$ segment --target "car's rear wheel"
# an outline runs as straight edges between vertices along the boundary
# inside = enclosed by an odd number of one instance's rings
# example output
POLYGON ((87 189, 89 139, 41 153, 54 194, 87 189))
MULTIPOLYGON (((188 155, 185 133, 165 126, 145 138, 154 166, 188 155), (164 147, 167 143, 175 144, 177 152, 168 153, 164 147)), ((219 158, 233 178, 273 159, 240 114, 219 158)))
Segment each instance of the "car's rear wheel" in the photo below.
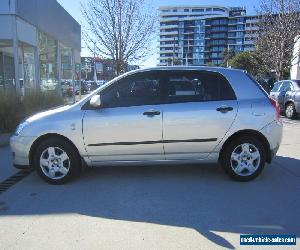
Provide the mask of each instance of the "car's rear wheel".
POLYGON ((248 181, 253 179, 257 177, 262 171, 265 165, 266 154, 263 145, 260 140, 246 136, 241 137, 236 139, 229 143, 224 150, 222 158, 222 164, 224 169, 229 176, 235 180, 240 181, 248 181))
POLYGON ((80 167, 80 158, 76 150, 73 145, 66 141, 62 139, 58 138, 48 138, 40 143, 37 148, 34 154, 33 159, 33 164, 37 172, 43 179, 52 184, 63 184, 71 180, 75 175, 79 173, 80 167))
POLYGON ((293 119, 295 117, 296 113, 295 107, 293 103, 288 103, 286 106, 285 113, 286 117, 290 119, 293 119))

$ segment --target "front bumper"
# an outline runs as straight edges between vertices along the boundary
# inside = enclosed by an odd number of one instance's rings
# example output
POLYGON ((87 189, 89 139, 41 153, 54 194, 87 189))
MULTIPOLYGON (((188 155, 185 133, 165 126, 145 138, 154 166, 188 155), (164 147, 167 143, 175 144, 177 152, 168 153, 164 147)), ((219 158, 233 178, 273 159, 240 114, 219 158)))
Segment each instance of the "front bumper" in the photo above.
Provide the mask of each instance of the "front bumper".
POLYGON ((21 165, 24 170, 24 168, 29 167, 29 154, 31 146, 37 137, 25 136, 17 136, 13 135, 10 139, 10 147, 12 152, 13 158, 13 164, 19 169, 21 165))

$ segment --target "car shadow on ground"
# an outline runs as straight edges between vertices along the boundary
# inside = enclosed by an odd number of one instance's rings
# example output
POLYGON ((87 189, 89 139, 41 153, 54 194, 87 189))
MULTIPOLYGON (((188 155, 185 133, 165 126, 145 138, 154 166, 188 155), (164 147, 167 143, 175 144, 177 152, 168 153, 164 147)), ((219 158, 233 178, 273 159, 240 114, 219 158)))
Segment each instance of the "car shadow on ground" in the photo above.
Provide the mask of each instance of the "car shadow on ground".
POLYGON ((299 177, 290 169, 288 162, 294 161, 291 166, 300 166, 300 161, 296 159, 282 159, 285 157, 276 157, 275 163, 267 167, 260 177, 251 182, 241 183, 230 180, 217 165, 189 166, 107 167, 87 170, 81 177, 63 186, 54 186, 46 184, 34 174, 27 178, 21 183, 22 189, 17 186, 7 192, 5 197, 0 197, 0 201, 7 203, 7 210, 0 212, 0 216, 19 215, 39 215, 73 213, 100 218, 167 225, 195 229, 209 240, 222 247, 233 249, 233 245, 217 232, 227 232, 241 234, 293 234, 300 237, 299 217, 298 215, 300 207, 299 195, 300 187, 299 177), (8 198, 18 192, 22 192, 21 198, 10 199, 8 198), (287 162, 283 168, 281 162, 287 162), (291 170, 286 172, 284 168, 291 170))

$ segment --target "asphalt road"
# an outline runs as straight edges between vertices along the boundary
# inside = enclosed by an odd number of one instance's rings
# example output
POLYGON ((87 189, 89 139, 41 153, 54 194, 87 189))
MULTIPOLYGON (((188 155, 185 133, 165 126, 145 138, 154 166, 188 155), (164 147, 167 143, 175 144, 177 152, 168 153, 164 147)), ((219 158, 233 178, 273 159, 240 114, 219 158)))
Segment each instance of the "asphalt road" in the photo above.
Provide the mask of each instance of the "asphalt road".
MULTIPOLYGON (((128 167, 115 167, 92 169, 84 173, 81 177, 66 185, 60 186, 53 186, 45 183, 33 173, 0 195, 0 249, 7 249, 202 249, 253 249, 239 246, 239 234, 295 234, 297 238, 297 246, 300 246, 300 131, 300 120, 291 121, 285 120, 283 141, 277 156, 271 165, 267 166, 262 175, 252 182, 242 183, 231 181, 217 165, 188 166, 128 167)), ((0 178, 3 172, 1 168, 11 168, 9 157, 4 161, 3 156, 8 153, 8 148, 0 148, 1 162, 0 178)), ((268 249, 285 249, 273 246, 268 249)), ((286 249, 297 249, 288 246, 286 249)))

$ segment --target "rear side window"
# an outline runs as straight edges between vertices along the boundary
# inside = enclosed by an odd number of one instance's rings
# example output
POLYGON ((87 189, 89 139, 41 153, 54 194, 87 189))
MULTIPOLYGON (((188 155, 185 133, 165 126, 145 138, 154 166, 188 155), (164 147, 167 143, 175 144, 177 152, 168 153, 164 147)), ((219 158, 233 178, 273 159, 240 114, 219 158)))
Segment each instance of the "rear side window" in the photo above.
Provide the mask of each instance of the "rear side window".
POLYGON ((273 88, 272 88, 271 92, 278 92, 282 83, 283 82, 279 82, 275 83, 273 88))
POLYGON ((169 73, 165 79, 165 93, 164 95, 167 103, 197 102, 211 101, 228 100, 232 100, 236 99, 235 93, 229 83, 221 74, 212 72, 186 71, 173 71, 169 73))
POLYGON ((288 81, 284 81, 281 87, 280 86, 280 91, 283 92, 291 91, 292 90, 292 86, 290 82, 288 81))

